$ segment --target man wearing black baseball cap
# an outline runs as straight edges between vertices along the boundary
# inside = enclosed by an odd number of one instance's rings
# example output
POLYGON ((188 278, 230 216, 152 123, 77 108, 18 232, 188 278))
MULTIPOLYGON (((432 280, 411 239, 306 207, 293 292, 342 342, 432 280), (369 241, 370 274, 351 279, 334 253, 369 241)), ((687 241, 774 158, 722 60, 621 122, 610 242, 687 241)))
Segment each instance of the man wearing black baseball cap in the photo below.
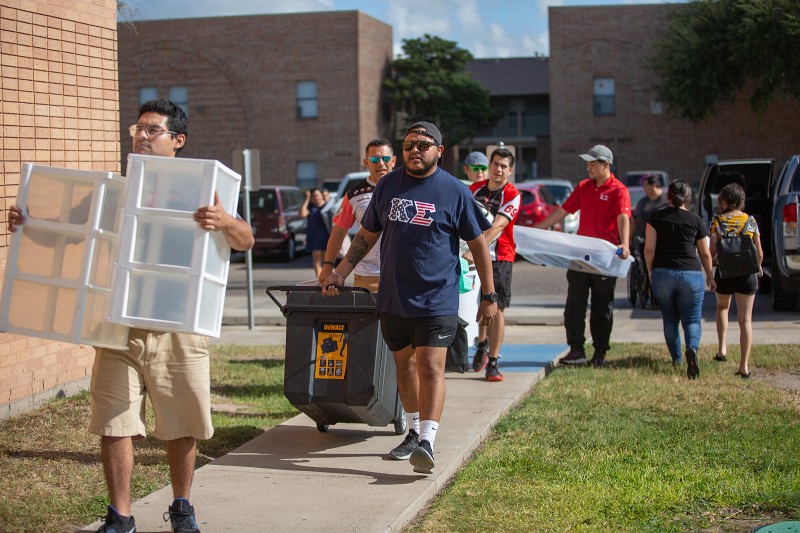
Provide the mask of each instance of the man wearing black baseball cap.
MULTIPOLYGON (((619 248, 618 257, 623 260, 630 255, 629 242, 630 195, 627 188, 615 177, 610 168, 613 161, 613 154, 607 146, 597 145, 578 157, 586 162, 586 169, 589 179, 581 181, 565 202, 546 218, 533 227, 546 229, 560 221, 568 214, 581 210, 580 222, 577 234, 606 240, 619 248)), ((614 295, 617 278, 567 270, 568 290, 564 313, 564 321, 570 352, 559 361, 563 364, 577 365, 587 363, 587 358, 584 349, 586 312, 591 291, 591 303, 590 328, 594 350, 591 365, 599 367, 605 366, 605 357, 608 350, 613 323, 614 295)))
POLYGON ((491 227, 469 190, 456 178, 438 167, 437 163, 443 152, 441 132, 433 123, 421 121, 408 128, 402 143, 404 166, 384 176, 375 188, 372 199, 362 219, 362 227, 354 238, 346 257, 322 284, 324 294, 338 294, 344 280, 380 237, 381 275, 377 305, 383 337, 395 358, 399 393, 409 421, 409 433, 401 444, 390 452, 390 457, 401 460, 409 459, 416 473, 430 473, 434 466, 434 444, 445 399, 444 369, 447 349, 454 341, 457 327, 460 265, 459 260, 459 239, 466 241, 472 254, 485 296, 479 307, 476 320, 483 325, 491 325, 498 312, 493 281, 491 256, 482 232, 491 227))

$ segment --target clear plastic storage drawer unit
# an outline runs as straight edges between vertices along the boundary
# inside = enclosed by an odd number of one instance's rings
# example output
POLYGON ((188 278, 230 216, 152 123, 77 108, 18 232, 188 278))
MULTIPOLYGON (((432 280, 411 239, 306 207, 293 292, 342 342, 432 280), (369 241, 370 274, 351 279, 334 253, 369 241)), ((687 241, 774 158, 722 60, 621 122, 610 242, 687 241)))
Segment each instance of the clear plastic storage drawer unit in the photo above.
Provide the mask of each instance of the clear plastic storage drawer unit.
POLYGON ((216 192, 226 213, 236 214, 241 176, 216 161, 180 158, 166 158, 131 154, 128 159, 127 190, 123 212, 122 235, 111 317, 112 322, 162 331, 197 333, 219 337, 229 263, 230 249, 222 232, 210 232, 201 228, 192 218, 198 207, 214 204, 216 192))
POLYGON ((114 173, 89 171, 25 164, 20 177, 18 205, 26 216, 26 222, 12 235, 6 267, 0 311, 0 330, 48 339, 99 346, 123 348, 127 346, 128 327, 108 322, 111 306, 112 287, 120 237, 119 224, 125 183, 124 178, 114 173))

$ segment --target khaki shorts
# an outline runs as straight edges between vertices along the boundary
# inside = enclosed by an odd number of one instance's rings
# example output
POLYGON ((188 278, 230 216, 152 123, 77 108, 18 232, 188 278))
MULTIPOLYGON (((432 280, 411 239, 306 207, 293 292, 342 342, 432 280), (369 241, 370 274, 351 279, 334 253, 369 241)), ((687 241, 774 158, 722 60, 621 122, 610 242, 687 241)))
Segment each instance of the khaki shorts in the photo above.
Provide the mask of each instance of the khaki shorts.
POLYGON ((372 293, 377 293, 379 285, 380 280, 380 276, 363 276, 365 275, 354 274, 354 278, 353 287, 360 287, 369 289, 372 293))
POLYGON ((91 416, 89 432, 102 436, 143 438, 146 434, 145 421, 145 396, 149 396, 155 417, 154 436, 161 440, 172 440, 185 437, 193 437, 200 440, 209 439, 213 434, 210 410, 210 378, 208 338, 200 335, 157 332, 140 329, 130 329, 127 351, 97 348, 91 379, 91 416))

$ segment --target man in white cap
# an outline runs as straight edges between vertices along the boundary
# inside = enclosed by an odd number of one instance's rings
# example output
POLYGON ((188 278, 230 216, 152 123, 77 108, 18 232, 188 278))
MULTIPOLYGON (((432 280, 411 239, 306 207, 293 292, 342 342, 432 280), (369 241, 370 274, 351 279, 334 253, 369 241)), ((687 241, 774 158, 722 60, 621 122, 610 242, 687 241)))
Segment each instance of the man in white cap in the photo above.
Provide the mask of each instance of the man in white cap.
MULTIPOLYGON (((564 203, 534 227, 545 229, 564 219, 566 215, 581 210, 580 223, 577 234, 606 240, 619 247, 619 258, 624 259, 630 255, 629 238, 631 208, 629 190, 615 177, 610 168, 613 161, 613 155, 610 149, 602 145, 597 145, 578 157, 585 161, 589 178, 582 181, 564 203)), ((560 363, 573 365, 586 364, 587 358, 584 350, 586 313, 590 291, 591 303, 590 328, 594 349, 591 365, 599 367, 604 366, 613 324, 614 295, 617 278, 567 270, 568 290, 564 314, 565 329, 570 350, 560 363)))
POLYGON ((473 151, 466 156, 464 163, 464 171, 469 181, 473 183, 487 179, 487 175, 489 162, 486 156, 483 152, 473 151))

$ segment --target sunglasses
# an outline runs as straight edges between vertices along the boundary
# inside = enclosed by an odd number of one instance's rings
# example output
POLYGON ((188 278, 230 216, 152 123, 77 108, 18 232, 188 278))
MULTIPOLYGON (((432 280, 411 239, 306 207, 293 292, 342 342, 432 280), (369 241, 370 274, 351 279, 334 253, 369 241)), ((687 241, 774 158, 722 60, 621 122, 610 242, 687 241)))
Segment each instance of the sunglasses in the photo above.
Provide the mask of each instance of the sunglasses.
POLYGON ((480 165, 470 165, 469 168, 474 172, 485 172, 488 170, 488 166, 480 165))
POLYGON ((370 162, 375 164, 382 160, 385 164, 386 163, 390 162, 393 156, 387 155, 383 155, 385 156, 371 156, 367 158, 370 162))
POLYGON ((420 152, 424 152, 428 150, 432 146, 437 146, 437 143, 433 142, 423 141, 403 141, 402 145, 403 151, 412 151, 415 145, 420 152))

